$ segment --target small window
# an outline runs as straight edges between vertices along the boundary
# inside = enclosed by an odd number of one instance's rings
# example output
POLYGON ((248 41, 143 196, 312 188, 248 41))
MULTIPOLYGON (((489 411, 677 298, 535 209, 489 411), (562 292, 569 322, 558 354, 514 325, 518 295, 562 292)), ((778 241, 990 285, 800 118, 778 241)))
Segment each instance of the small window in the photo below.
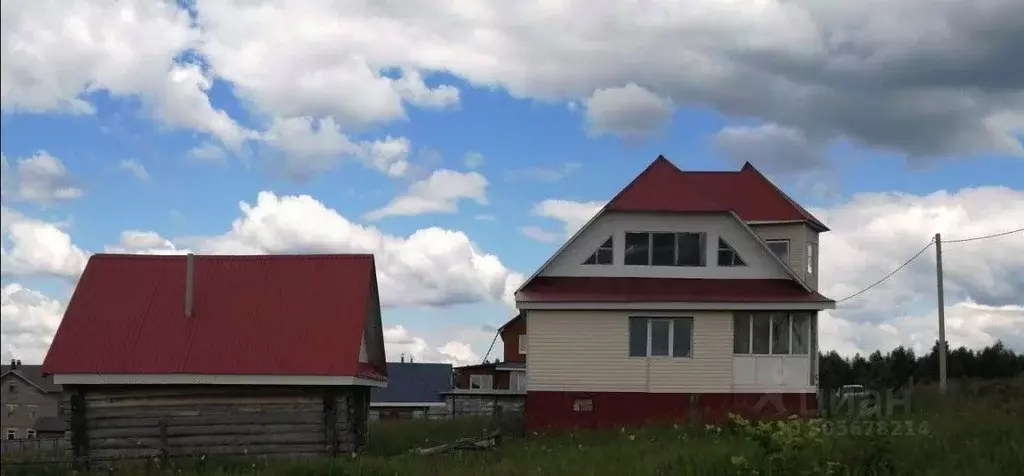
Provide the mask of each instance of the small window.
POLYGON ((814 265, 813 267, 816 244, 810 243, 807 248, 807 274, 814 274, 814 265))
POLYGON ((6 430, 6 434, 5 436, 7 440, 13 440, 17 439, 17 435, 16 430, 12 429, 8 429, 6 430))
POLYGON ((510 373, 510 388, 513 390, 526 392, 527 388, 527 377, 526 372, 518 371, 514 371, 510 373))
POLYGON ((668 320, 649 320, 650 336, 650 340, 649 355, 654 356, 670 356, 670 329, 671 325, 668 320))
POLYGON ((598 249, 583 262, 584 265, 609 265, 613 264, 614 254, 614 244, 613 237, 609 237, 598 249))
POLYGON ((794 313, 791 315, 792 323, 791 348, 791 353, 805 355, 809 354, 810 350, 810 325, 811 317, 809 313, 794 313))
POLYGON ((36 438, 36 431, 33 429, 30 429, 26 430, 26 436, 28 439, 32 439, 36 438))
POLYGON ((6 409, 7 417, 11 418, 15 416, 17 412, 17 405, 6 405, 6 409))
POLYGON ((17 394, 18 388, 16 384, 12 383, 8 385, 8 393, 11 394, 17 394))
POLYGON ((640 317, 629 318, 629 357, 647 357, 647 352, 648 333, 647 330, 647 319, 640 317))
POLYGON ((627 232, 625 235, 624 265, 650 265, 650 233, 639 233, 627 232))
POLYGON ((771 353, 774 355, 786 355, 790 353, 790 337, 791 329, 790 324, 791 322, 789 313, 776 313, 772 315, 772 333, 771 353))
POLYGON ((493 389, 493 376, 484 374, 475 374, 470 376, 470 389, 493 389))
POLYGON ((677 234, 677 250, 678 254, 676 264, 679 266, 696 266, 700 267, 705 266, 705 249, 706 233, 693 233, 687 232, 677 234))
POLYGON ((652 251, 651 264, 654 266, 674 266, 676 263, 676 234, 672 233, 651 233, 652 245, 652 251))
POLYGON ((751 354, 766 355, 770 353, 771 331, 771 315, 766 313, 755 313, 752 318, 751 329, 752 333, 751 344, 751 354))
POLYGON ((779 259, 785 263, 789 262, 790 240, 768 240, 766 242, 768 247, 779 259))
POLYGON ((746 266, 746 264, 734 249, 723 239, 719 237, 718 244, 718 266, 729 267, 746 266))
POLYGON ((738 313, 734 315, 734 353, 739 354, 750 354, 750 335, 751 317, 749 313, 738 313))
POLYGON ((692 343, 693 321, 691 317, 673 318, 663 318, 629 317, 629 357, 692 357, 692 343))
POLYGON ((521 334, 518 339, 518 350, 519 354, 527 354, 527 334, 521 334))
POLYGON ((575 399, 573 402, 573 412, 589 412, 593 411, 593 404, 592 399, 575 399))

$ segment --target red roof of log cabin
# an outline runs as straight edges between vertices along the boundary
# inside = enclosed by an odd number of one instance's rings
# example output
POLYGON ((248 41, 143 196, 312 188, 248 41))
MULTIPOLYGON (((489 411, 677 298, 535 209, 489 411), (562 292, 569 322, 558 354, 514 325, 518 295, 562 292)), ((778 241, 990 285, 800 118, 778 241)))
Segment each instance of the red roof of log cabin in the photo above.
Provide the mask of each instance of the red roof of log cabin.
POLYGON ((787 196, 748 162, 737 172, 682 171, 660 154, 654 161, 608 203, 607 210, 629 212, 680 212, 693 213, 734 211, 743 221, 805 221, 819 232, 829 230, 826 226, 806 210, 787 196))
POLYGON ((831 302, 816 292, 809 293, 793 280, 781 279, 714 279, 668 278, 602 277, 537 277, 521 291, 520 300, 533 302, 755 302, 831 302))
POLYGON ((306 255, 194 256, 194 300, 192 317, 185 317, 186 256, 170 256, 98 254, 91 257, 79 281, 45 359, 42 370, 48 374, 162 374, 347 376, 385 379, 386 371, 358 361, 367 316, 376 305, 377 290, 373 255, 306 255))

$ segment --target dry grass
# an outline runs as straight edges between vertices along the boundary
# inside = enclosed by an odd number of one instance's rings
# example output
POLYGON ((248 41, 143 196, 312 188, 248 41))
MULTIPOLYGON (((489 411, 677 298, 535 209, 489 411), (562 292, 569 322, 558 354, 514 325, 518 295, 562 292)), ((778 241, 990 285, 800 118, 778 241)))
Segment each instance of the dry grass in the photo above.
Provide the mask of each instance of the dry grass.
MULTIPOLYGON (((692 428, 683 426, 587 432, 558 436, 539 436, 509 440, 495 451, 425 456, 407 454, 409 448, 439 443, 463 436, 482 434, 492 425, 487 421, 412 421, 377 423, 370 429, 371 447, 359 458, 290 461, 250 459, 242 461, 177 461, 166 469, 136 462, 101 470, 99 474, 153 474, 207 476, 248 475, 442 475, 446 476, 571 474, 590 475, 883 475, 936 476, 974 474, 990 476, 1019 475, 1024 465, 1024 384, 983 384, 942 401, 916 391, 913 411, 879 420, 836 419, 819 422, 797 421, 760 426, 739 422, 715 428, 692 428)), ((67 474, 68 466, 4 465, 4 474, 67 474)))

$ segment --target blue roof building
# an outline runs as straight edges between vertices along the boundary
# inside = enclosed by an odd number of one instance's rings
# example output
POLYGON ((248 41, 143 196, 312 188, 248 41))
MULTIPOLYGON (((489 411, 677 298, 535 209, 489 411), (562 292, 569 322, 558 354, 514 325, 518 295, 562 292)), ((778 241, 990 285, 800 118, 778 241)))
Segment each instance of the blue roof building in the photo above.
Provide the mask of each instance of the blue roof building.
POLYGON ((426 410, 432 407, 437 408, 445 408, 443 392, 450 390, 453 386, 453 369, 450 364, 399 362, 387 362, 388 384, 386 388, 374 388, 371 392, 370 405, 372 409, 380 410, 405 408, 426 410))

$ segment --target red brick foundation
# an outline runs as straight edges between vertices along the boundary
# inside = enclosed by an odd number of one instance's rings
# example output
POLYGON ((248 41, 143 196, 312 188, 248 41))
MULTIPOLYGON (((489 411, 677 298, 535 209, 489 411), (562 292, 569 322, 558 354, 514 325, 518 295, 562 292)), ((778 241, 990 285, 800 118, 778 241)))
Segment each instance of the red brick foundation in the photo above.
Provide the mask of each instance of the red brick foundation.
POLYGON ((526 418, 528 431, 545 432, 582 428, 611 428, 652 424, 690 423, 715 424, 724 422, 730 412, 752 419, 775 419, 794 415, 817 416, 818 400, 814 393, 702 393, 696 394, 624 392, 540 392, 530 391, 526 397, 526 418))

